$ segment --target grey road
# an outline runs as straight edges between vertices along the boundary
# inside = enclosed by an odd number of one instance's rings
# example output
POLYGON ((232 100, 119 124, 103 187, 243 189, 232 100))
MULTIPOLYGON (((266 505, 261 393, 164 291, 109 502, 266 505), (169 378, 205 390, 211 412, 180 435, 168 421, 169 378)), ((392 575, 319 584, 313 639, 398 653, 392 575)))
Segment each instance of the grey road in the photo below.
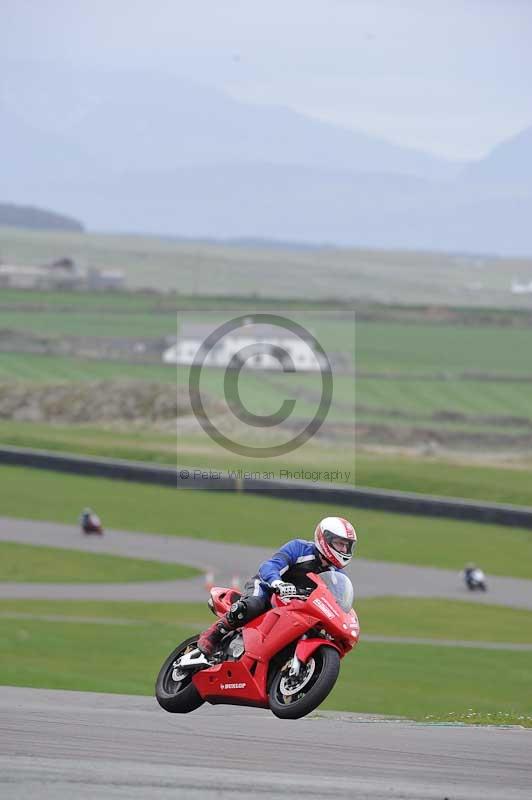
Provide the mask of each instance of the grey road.
MULTIPOLYGON (((105 553, 160 561, 181 563, 214 570, 216 583, 223 586, 237 573, 243 580, 255 572, 259 563, 271 554, 271 549, 188 538, 110 530, 102 537, 82 537, 76 527, 57 523, 23 520, 0 517, 0 540, 67 548, 97 553, 105 553)), ((467 592, 458 573, 450 570, 418 567, 356 558, 350 570, 357 597, 395 595, 415 597, 439 597, 453 599, 473 599, 471 593, 467 592)), ((72 584, 0 583, 0 598, 56 598, 124 600, 169 601, 204 601, 206 596, 203 577, 189 580, 120 584, 72 584)), ((475 602, 505 605, 532 609, 532 581, 502 577, 489 576, 489 590, 487 594, 474 596, 475 602)))
POLYGON ((158 708, 153 698, 0 687, 0 795, 3 800, 27 800, 28 796, 46 800, 135 800, 225 800, 231 798, 344 798, 366 800, 529 800, 532 792, 532 731, 516 728, 485 728, 425 725, 346 714, 320 714, 298 721, 277 721, 268 711, 207 705, 187 716, 170 715, 158 708))

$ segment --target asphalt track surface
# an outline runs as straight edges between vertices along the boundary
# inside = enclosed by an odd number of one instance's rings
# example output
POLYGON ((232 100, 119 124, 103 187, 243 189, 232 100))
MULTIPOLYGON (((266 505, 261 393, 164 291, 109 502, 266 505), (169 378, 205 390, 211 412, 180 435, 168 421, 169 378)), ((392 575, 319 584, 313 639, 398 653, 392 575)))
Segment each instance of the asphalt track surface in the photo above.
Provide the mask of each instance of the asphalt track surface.
MULTIPOLYGON (((73 549, 95 553, 104 553, 160 561, 179 563, 212 570, 217 585, 230 585, 233 576, 238 575, 242 582, 256 572, 259 563, 271 555, 272 549, 181 537, 108 530, 104 536, 82 536, 77 527, 65 524, 15 519, 0 517, 0 540, 73 549)), ((468 592, 456 571, 366 560, 356 557, 350 570, 357 598, 385 595, 458 599, 532 609, 532 581, 505 577, 489 576, 489 591, 485 594, 468 592)), ((0 598, 53 598, 164 601, 202 601, 206 600, 205 579, 201 577, 176 581, 112 584, 82 584, 0 583, 0 598)))
MULTIPOLYGON (((190 715, 170 715, 160 709, 153 698, 6 687, 0 687, 0 797, 4 800, 73 800, 136 800, 225 800, 231 798, 353 798, 357 800, 528 800, 532 795, 532 731, 516 728, 428 725, 352 714, 318 713, 299 721, 281 721, 265 710, 206 705, 190 715)), ((272 553, 267 549, 190 539, 109 530, 104 537, 82 537, 74 526, 0 518, 0 540, 42 545, 211 567, 221 585, 237 573, 244 578, 256 571, 257 564, 272 553)), ((387 594, 471 599, 455 572, 356 559, 352 574, 358 597, 387 594)), ((188 580, 126 584, 0 584, 0 597, 172 600, 206 600, 204 578, 188 580)), ((532 581, 490 577, 490 591, 475 600, 532 608, 532 581)))
POLYGON ((44 800, 136 800, 225 800, 229 798, 344 798, 352 800, 529 800, 532 788, 532 732, 518 728, 435 726, 346 714, 327 713, 296 721, 279 721, 269 711, 205 705, 187 716, 170 715, 160 709, 153 698, 0 687, 0 795, 3 800, 27 800, 28 796, 44 800))

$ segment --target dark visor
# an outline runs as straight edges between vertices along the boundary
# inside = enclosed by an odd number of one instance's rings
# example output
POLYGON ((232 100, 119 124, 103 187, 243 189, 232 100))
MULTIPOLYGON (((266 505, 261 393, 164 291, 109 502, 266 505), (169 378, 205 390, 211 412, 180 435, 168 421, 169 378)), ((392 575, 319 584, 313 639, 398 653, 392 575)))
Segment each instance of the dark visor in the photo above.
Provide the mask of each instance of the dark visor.
POLYGON ((346 555, 352 555, 356 540, 340 537, 330 531, 326 530, 324 533, 324 537, 331 548, 337 552, 346 555))

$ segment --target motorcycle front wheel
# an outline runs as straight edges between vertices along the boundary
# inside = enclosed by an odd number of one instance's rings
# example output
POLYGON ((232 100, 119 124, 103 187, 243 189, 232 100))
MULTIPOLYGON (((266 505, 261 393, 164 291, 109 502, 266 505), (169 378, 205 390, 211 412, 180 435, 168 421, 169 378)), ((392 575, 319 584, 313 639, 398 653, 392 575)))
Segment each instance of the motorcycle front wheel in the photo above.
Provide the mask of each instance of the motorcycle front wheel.
POLYGON ((176 659, 196 647, 198 637, 197 635, 182 642, 168 657, 163 664, 156 680, 155 693, 159 705, 169 713, 188 713, 200 707, 205 702, 192 683, 192 672, 186 672, 176 678, 173 665, 176 659))
POLYGON ((340 663, 340 656, 337 650, 330 646, 322 646, 317 649, 306 664, 302 664, 298 676, 290 677, 289 672, 291 664, 291 659, 276 673, 272 681, 269 692, 269 706, 275 716, 285 719, 298 719, 308 714, 320 705, 330 692, 335 684, 339 673, 340 663))

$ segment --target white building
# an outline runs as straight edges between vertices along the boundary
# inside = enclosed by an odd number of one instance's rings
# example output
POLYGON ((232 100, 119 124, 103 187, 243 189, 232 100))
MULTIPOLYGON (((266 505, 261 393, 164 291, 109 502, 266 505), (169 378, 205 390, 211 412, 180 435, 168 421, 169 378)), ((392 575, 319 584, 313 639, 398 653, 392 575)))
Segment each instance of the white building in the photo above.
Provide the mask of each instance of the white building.
POLYGON ((77 289, 81 287, 83 279, 76 267, 65 259, 49 265, 39 266, 28 266, 0 264, 0 286, 8 288, 41 290, 58 289, 77 289))
POLYGON ((0 287, 22 289, 28 289, 45 288, 45 283, 47 279, 47 273, 40 267, 27 266, 7 265, 0 265, 0 287))
POLYGON ((86 280, 87 288, 91 291, 122 290, 125 286, 125 273, 121 270, 105 270, 93 267, 88 269, 86 276, 86 280))
MULTIPOLYGON (((318 371, 327 364, 322 355, 316 352, 310 339, 303 339, 290 331, 274 325, 255 324, 250 322, 222 337, 207 354, 203 362, 206 366, 217 367, 227 367, 234 358, 235 367, 242 362, 249 368, 269 370, 280 370, 293 368, 297 371, 318 371)), ((204 341, 215 330, 216 326, 193 324, 183 325, 180 338, 163 353, 163 362, 172 365, 191 365, 204 341)))
POLYGON ((532 293, 532 280, 527 283, 523 283, 516 279, 513 279, 511 286, 511 292, 514 294, 528 294, 532 293))
POLYGON ((79 290, 84 289, 102 291, 115 289, 119 290, 125 287, 125 277, 122 270, 103 270, 91 268, 84 274, 71 258, 63 258, 47 264, 37 266, 0 264, 0 287, 21 289, 40 290, 79 290))

